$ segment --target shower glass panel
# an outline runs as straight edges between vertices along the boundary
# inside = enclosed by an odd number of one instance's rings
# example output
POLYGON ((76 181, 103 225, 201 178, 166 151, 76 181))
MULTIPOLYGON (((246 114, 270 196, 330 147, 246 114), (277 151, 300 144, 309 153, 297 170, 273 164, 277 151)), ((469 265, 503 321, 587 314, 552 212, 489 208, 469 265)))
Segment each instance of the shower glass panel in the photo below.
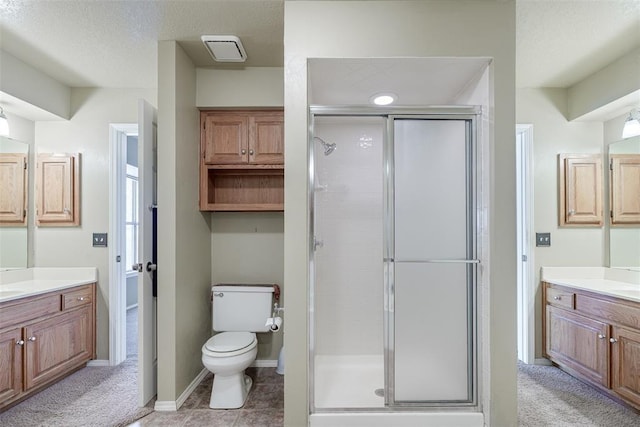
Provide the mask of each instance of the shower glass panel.
POLYGON ((395 119, 393 126, 394 199, 393 204, 394 228, 392 264, 394 273, 393 342, 391 381, 394 403, 430 403, 451 404, 472 402, 473 398, 473 273, 475 269, 472 149, 470 143, 471 121, 454 119, 395 119))
POLYGON ((312 272, 315 285, 312 290, 312 354, 311 365, 313 382, 311 391, 316 408, 384 408, 384 397, 375 391, 384 389, 383 300, 383 139, 385 120, 381 117, 348 117, 317 116, 314 120, 314 130, 310 145, 312 172, 310 179, 312 187, 312 202, 311 206, 313 227, 312 272))

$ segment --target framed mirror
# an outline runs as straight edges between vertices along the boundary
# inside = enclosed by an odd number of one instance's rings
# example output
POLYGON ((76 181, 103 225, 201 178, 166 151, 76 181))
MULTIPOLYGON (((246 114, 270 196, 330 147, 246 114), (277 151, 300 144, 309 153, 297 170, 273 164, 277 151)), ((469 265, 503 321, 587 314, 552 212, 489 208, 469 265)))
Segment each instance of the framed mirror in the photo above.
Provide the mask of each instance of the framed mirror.
POLYGON ((640 223, 637 218, 640 208, 640 168, 638 161, 640 154, 640 136, 613 143, 609 145, 609 189, 610 195, 609 200, 611 209, 609 232, 609 260, 611 268, 625 268, 640 270, 640 223), (622 164, 624 172, 620 172, 622 164))
POLYGON ((28 180, 27 168, 29 153, 29 147, 27 143, 6 137, 0 137, 0 269, 26 268, 28 261, 28 229, 27 224, 28 180))

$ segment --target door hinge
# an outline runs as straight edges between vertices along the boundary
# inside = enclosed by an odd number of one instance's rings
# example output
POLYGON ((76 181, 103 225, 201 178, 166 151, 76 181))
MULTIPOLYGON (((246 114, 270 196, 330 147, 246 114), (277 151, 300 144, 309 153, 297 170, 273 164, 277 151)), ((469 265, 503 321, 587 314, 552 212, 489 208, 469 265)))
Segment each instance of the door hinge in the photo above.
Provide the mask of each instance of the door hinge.
POLYGON ((610 170, 613 171, 613 162, 611 161, 609 165, 610 166, 610 170))
POLYGON ((611 209, 610 214, 610 218, 613 218, 613 212, 611 209))
POLYGON ((528 258, 527 255, 522 255, 522 261, 525 262, 529 259, 528 258))

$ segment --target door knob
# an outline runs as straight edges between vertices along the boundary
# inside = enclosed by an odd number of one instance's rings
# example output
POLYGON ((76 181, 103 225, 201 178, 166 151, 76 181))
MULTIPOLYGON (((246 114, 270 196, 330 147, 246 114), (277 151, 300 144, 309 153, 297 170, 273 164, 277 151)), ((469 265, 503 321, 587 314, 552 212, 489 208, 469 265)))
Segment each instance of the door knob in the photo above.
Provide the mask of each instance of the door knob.
POLYGON ((148 262, 146 266, 146 270, 147 272, 156 271, 157 269, 157 265, 151 262, 148 262))

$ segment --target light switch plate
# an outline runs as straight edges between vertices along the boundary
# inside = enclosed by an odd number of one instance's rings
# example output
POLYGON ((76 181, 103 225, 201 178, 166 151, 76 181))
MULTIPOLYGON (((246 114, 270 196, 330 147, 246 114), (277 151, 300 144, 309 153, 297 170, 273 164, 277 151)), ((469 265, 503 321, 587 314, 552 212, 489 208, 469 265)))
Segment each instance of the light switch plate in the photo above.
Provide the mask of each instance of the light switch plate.
POLYGON ((539 247, 549 247, 551 246, 550 233, 536 233, 536 246, 539 247))
POLYGON ((93 233, 93 237, 92 241, 93 243, 93 247, 107 247, 107 233, 93 233))

